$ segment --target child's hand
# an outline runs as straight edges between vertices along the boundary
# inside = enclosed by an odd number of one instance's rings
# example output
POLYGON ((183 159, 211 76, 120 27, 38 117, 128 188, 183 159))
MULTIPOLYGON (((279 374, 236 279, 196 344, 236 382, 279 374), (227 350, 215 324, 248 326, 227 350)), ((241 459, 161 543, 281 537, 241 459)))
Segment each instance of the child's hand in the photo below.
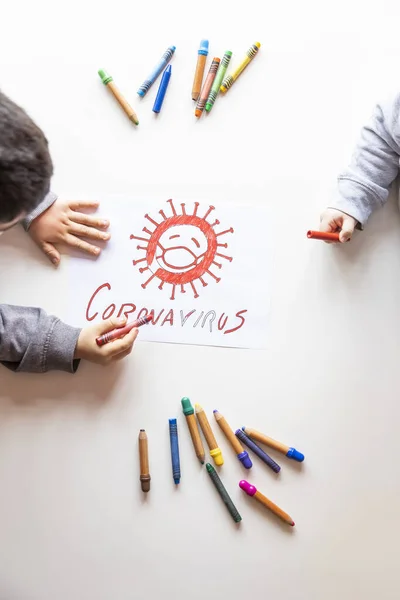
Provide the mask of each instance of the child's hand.
POLYGON ((134 329, 122 338, 117 339, 99 347, 96 342, 96 338, 118 327, 122 327, 127 323, 127 318, 111 318, 102 323, 84 328, 80 334, 77 343, 74 356, 75 359, 85 359, 98 364, 105 365, 128 356, 131 352, 138 333, 138 329, 134 329))
POLYGON ((109 222, 92 215, 81 213, 78 209, 96 209, 100 203, 92 201, 70 202, 57 200, 53 205, 32 221, 29 230, 30 235, 55 266, 59 264, 61 258, 60 254, 53 244, 62 243, 97 257, 100 252, 100 248, 81 239, 83 237, 95 240, 107 241, 110 237, 109 233, 105 231, 109 227, 109 222))
POLYGON ((357 224, 357 220, 343 212, 336 209, 327 208, 322 214, 320 218, 320 231, 327 232, 340 232, 339 240, 343 243, 349 241, 357 224))

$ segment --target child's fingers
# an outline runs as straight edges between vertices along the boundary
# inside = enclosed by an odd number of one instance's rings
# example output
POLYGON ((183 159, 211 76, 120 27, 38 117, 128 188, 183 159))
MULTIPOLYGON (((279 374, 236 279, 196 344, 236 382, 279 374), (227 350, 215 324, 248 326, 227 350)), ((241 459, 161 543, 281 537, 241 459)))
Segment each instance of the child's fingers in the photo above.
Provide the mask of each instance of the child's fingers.
POLYGON ((66 244, 90 255, 95 256, 99 255, 102 249, 93 245, 71 234, 67 234, 64 240, 66 244))
POLYGON ((99 201, 71 201, 73 202, 68 202, 68 204, 69 208, 73 210, 90 209, 97 209, 99 205, 99 201))
POLYGON ((332 216, 332 215, 321 214, 320 227, 320 231, 331 233, 332 232, 336 232, 339 228, 336 222, 332 216))
POLYGON ((113 359, 119 355, 128 352, 130 352, 138 334, 138 329, 134 329, 122 338, 113 341, 104 346, 104 350, 107 357, 113 359))
POLYGON ((343 219, 343 222, 340 233, 340 242, 344 243, 350 240, 354 231, 354 219, 348 217, 343 219))
POLYGON ((96 334, 99 336, 103 334, 113 330, 113 329, 118 328, 125 326, 127 319, 126 317, 122 317, 118 318, 112 317, 104 321, 96 326, 96 334))

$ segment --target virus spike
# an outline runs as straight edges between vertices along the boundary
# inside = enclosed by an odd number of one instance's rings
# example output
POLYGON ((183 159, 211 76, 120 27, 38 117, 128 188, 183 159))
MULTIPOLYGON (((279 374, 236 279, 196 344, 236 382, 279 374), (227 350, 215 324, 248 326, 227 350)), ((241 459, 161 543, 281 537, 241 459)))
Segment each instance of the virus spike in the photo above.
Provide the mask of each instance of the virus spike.
POLYGON ((213 224, 211 224, 211 227, 213 227, 220 224, 220 222, 217 218, 213 224))
POLYGON ((194 294, 194 298, 198 298, 198 294, 196 289, 193 283, 194 282, 190 282, 190 284, 192 288, 194 294))
POLYGON ((177 216, 177 214, 174 206, 173 201, 174 200, 170 199, 166 202, 170 203, 171 211, 172 209, 173 216, 177 216))
POLYGON ((201 281, 203 287, 206 287, 208 285, 201 276, 200 278, 199 276, 199 280, 201 281))
POLYGON ((148 268, 150 267, 141 267, 140 269, 139 267, 139 272, 142 273, 150 269, 148 268))
POLYGON ((175 291, 176 285, 174 284, 172 284, 172 291, 170 299, 173 300, 175 299, 175 291))
POLYGON ((164 221, 167 219, 167 218, 163 210, 160 210, 159 212, 162 217, 163 217, 164 221))
POLYGON ((151 237, 152 233, 152 232, 145 227, 144 229, 143 227, 143 230, 144 232, 149 234, 151 237))
POLYGON ((213 261, 212 265, 213 264, 215 265, 220 269, 222 268, 222 264, 220 263, 216 263, 218 262, 213 261))
POLYGON ((218 247, 222 247, 227 248, 228 246, 228 244, 227 243, 221 244, 218 243, 217 245, 218 247))
POLYGON ((138 245, 137 248, 137 250, 142 250, 147 251, 147 247, 142 247, 138 245))
POLYGON ((231 227, 230 229, 223 231, 217 234, 216 233, 216 237, 223 235, 227 233, 234 233, 234 229, 231 227))
POLYGON ((136 236, 132 234, 130 235, 130 239, 134 239, 142 241, 147 241, 145 242, 151 241, 147 238, 144 238, 136 236))
POLYGON ((217 283, 220 282, 221 278, 219 278, 212 273, 211 271, 207 270, 206 272, 214 278, 217 283))
POLYGON ((230 262, 232 262, 232 257, 227 256, 223 254, 217 252, 216 251, 215 256, 218 256, 224 258, 230 262))
POLYGON ((138 263, 139 263, 147 261, 146 260, 146 258, 141 258, 143 259, 133 260, 132 262, 135 267, 138 263))
POLYGON ((186 293, 186 290, 184 288, 184 284, 181 284, 181 293, 186 293))
POLYGON ((199 207, 199 202, 195 202, 194 205, 194 209, 193 216, 196 216, 197 215, 198 205, 199 207))
POLYGON ((158 287, 161 291, 164 285, 164 281, 162 281, 158 287))
POLYGON ((160 224, 158 223, 147 214, 144 215, 146 219, 148 219, 151 223, 157 227, 160 224))
POLYGON ((206 219, 210 213, 214 210, 215 210, 215 207, 211 205, 210 206, 208 210, 204 216, 203 219, 206 220, 206 219))
POLYGON ((181 203, 182 211, 182 215, 186 215, 185 204, 186 203, 181 203))
POLYGON ((144 290, 150 282, 154 279, 156 275, 153 273, 149 279, 143 284, 141 284, 141 286, 144 290))

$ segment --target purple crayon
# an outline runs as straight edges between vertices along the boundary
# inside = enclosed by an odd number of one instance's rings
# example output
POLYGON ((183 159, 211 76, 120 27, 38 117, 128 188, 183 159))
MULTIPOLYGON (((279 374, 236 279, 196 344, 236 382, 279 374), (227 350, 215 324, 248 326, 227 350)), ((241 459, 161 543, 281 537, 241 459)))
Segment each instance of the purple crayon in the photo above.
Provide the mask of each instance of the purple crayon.
POLYGON ((241 441, 243 443, 251 450, 264 462, 276 473, 279 473, 281 467, 252 440, 239 428, 235 433, 235 434, 241 441))

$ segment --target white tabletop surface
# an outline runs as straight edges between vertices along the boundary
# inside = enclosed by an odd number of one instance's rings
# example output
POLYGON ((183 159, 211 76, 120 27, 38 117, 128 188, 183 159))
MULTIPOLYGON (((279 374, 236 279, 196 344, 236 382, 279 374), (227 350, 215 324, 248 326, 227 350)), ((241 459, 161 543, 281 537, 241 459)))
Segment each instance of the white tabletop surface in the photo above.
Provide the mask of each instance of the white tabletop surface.
MULTIPOLYGON (((386 600, 398 598, 400 377, 400 220, 394 197, 347 246, 338 248, 305 239, 306 229, 318 227, 319 210, 329 203, 338 171, 347 163, 362 123, 368 118, 376 101, 398 87, 400 46, 398 2, 335 1, 327 4, 314 0, 278 2, 237 2, 200 5, 181 1, 147 3, 27 0, 3 6, 0 45, 0 85, 4 92, 26 107, 48 136, 55 165, 54 189, 65 199, 96 198, 116 193, 136 196, 144 190, 164 194, 189 194, 201 185, 206 196, 218 200, 231 189, 230 201, 262 202, 267 208, 274 250, 271 290, 270 331, 265 351, 138 343, 131 358, 107 369, 83 363, 76 376, 57 373, 42 375, 12 374, 2 367, 0 383, 0 598, 6 600, 134 600, 170 598, 181 600, 268 598, 283 600, 386 600), (306 453, 303 467, 273 454, 283 467, 279 480, 258 462, 247 478, 295 518, 296 528, 289 530, 237 487, 244 472, 224 438, 217 436, 226 458, 221 475, 244 519, 237 529, 194 455, 179 401, 186 394, 210 411, 218 407, 233 426, 254 426, 306 453), (256 39, 262 43, 261 51, 240 82, 215 107, 210 117, 195 124, 190 93, 198 43, 202 37, 210 38, 210 56, 231 48, 237 60, 256 39), (158 120, 151 111, 155 89, 140 103, 135 91, 168 44, 177 45, 170 88, 158 120), (97 68, 107 68, 140 114, 136 130, 112 101, 97 76, 97 68), (152 489, 144 498, 138 480, 137 437, 140 426, 149 434, 152 489), (183 482, 174 490, 169 456, 168 417, 178 416, 183 482)), ((66 315, 66 257, 56 272, 23 231, 4 234, 0 244, 0 302, 37 305, 61 316, 66 315)))

